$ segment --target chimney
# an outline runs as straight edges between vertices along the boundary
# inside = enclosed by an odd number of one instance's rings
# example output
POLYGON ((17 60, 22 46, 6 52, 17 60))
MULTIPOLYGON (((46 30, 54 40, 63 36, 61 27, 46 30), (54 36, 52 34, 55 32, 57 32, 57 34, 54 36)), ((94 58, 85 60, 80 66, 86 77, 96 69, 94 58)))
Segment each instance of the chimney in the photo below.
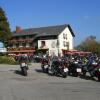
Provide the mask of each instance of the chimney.
POLYGON ((17 33, 21 32, 21 28, 18 26, 16 26, 16 33, 17 33))

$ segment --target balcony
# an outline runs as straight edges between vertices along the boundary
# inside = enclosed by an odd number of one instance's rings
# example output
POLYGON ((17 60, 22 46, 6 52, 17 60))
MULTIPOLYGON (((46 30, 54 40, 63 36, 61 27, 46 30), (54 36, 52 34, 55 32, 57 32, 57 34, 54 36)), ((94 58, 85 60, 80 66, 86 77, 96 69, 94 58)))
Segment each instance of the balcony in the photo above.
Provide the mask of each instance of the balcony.
POLYGON ((21 47, 19 48, 7 48, 8 53, 27 53, 34 52, 36 50, 32 47, 21 47))
POLYGON ((12 43, 16 43, 23 42, 21 43, 28 42, 29 43, 33 41, 34 40, 30 38, 24 39, 20 39, 22 38, 18 39, 14 39, 9 42, 12 43))

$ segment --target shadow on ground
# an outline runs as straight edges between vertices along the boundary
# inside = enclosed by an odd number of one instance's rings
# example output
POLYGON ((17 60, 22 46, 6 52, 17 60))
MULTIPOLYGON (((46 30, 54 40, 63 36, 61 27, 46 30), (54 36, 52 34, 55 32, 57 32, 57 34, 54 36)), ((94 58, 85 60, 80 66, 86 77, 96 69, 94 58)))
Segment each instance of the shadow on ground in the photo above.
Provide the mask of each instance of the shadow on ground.
POLYGON ((35 69, 35 71, 39 73, 43 73, 42 69, 35 69))
POLYGON ((14 73, 19 75, 23 76, 21 70, 15 70, 14 73))
POLYGON ((35 69, 35 71, 39 73, 43 73, 49 76, 60 77, 62 78, 62 75, 53 75, 53 74, 50 70, 49 73, 43 72, 43 70, 41 69, 35 69))
POLYGON ((80 76, 81 79, 90 80, 98 82, 98 80, 93 77, 87 76, 80 76))

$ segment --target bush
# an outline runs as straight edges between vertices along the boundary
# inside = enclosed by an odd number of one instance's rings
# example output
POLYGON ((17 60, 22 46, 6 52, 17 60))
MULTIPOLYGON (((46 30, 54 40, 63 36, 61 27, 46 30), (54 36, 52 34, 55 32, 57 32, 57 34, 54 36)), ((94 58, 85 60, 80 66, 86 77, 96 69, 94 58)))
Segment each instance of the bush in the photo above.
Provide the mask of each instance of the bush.
POLYGON ((0 64, 10 64, 15 65, 13 64, 18 64, 18 61, 17 63, 13 57, 5 56, 0 56, 0 64))

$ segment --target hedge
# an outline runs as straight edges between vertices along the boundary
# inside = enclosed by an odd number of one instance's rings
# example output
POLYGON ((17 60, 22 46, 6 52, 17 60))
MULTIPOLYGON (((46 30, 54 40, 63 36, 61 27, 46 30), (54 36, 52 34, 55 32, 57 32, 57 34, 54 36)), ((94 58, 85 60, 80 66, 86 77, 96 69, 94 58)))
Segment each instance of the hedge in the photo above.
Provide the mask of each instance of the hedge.
POLYGON ((18 64, 18 61, 17 63, 13 57, 5 56, 0 56, 0 64, 12 64, 10 65, 18 64))

